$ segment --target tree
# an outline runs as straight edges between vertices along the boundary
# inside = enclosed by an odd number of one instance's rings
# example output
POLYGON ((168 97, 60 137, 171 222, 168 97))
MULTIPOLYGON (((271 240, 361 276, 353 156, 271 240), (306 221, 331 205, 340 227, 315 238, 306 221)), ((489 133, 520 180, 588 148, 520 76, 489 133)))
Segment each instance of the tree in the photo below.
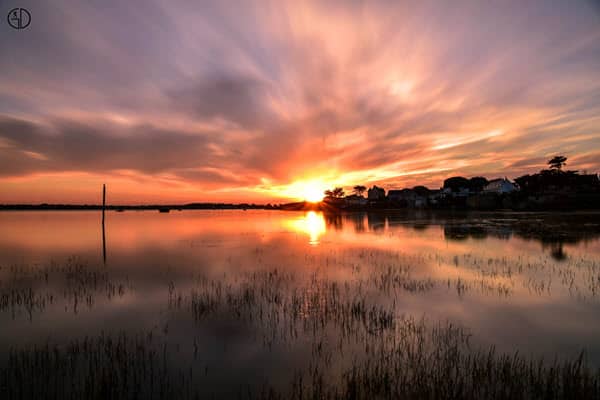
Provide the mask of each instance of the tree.
POLYGON ((420 196, 425 197, 429 195, 430 191, 427 187, 420 185, 412 188, 412 189, 416 194, 420 196))
POLYGON ((566 165, 567 157, 561 155, 557 155, 552 158, 547 162, 550 167, 550 169, 558 172, 562 172, 562 167, 566 165))
POLYGON ((362 196, 364 192, 365 192, 367 188, 365 186, 361 185, 357 185, 353 187, 353 189, 354 193, 359 196, 362 196))
POLYGON ((343 189, 340 187, 336 187, 333 191, 334 197, 340 198, 344 197, 345 194, 343 189))
POLYGON ((469 179, 469 187, 471 191, 476 192, 481 192, 486 185, 488 184, 488 180, 484 177, 473 177, 469 179))
POLYGON ((324 194, 325 194, 326 197, 333 198, 340 198, 344 197, 344 191, 341 187, 337 187, 332 190, 325 190, 324 194))
POLYGON ((596 193, 600 192, 600 182, 595 174, 589 175, 585 174, 581 175, 575 170, 564 170, 562 169, 566 163, 567 157, 558 155, 548 161, 549 169, 544 169, 535 174, 522 176, 515 179, 522 192, 535 194, 539 193, 560 191, 574 193, 596 193))
POLYGON ((443 186, 446 190, 446 188, 450 188, 453 192, 457 192, 462 188, 468 188, 469 186, 469 180, 466 178, 458 176, 454 177, 452 177, 445 180, 443 186))
POLYGON ((530 175, 528 174, 514 179, 515 181, 523 192, 534 192, 539 190, 539 180, 540 174, 530 175))

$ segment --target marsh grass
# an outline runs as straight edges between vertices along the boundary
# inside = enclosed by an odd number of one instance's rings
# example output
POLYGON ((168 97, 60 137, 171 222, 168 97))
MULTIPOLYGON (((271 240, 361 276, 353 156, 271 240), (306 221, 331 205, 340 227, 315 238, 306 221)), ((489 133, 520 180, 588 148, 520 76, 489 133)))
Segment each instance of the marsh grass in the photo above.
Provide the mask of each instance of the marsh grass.
MULTIPOLYGON (((422 320, 401 317, 392 330, 367 344, 363 360, 355 360, 333 381, 330 375, 330 366, 326 359, 314 354, 310 365, 304 370, 296 371, 284 388, 276 388, 268 382, 260 385, 241 385, 228 391, 227 397, 244 398, 307 399, 566 399, 598 398, 600 394, 600 373, 587 367, 583 353, 575 360, 549 363, 524 357, 518 354, 500 354, 493 349, 474 351, 468 348, 469 335, 461 328, 448 323, 429 326, 422 320)), ((211 392, 208 370, 199 363, 187 366, 174 364, 173 351, 164 340, 148 334, 105 336, 74 341, 63 347, 49 345, 11 351, 5 364, 0 370, 0 391, 6 399, 135 399, 144 398, 167 399, 219 398, 224 392, 211 392)))
MULTIPOLYGON (((152 292, 164 294, 164 307, 155 312, 165 316, 159 327, 133 332, 108 332, 58 343, 49 339, 45 344, 15 346, 0 353, 0 399, 159 399, 184 398, 361 399, 533 399, 600 398, 600 371, 589 365, 584 352, 574 359, 542 358, 516 352, 507 353, 479 345, 467 328, 451 322, 433 321, 404 312, 403 301, 446 290, 463 299, 468 296, 496 296, 507 299, 520 289, 537 296, 548 296, 557 289, 580 298, 595 299, 600 282, 598 262, 584 258, 568 260, 559 266, 547 259, 539 259, 436 254, 409 255, 391 251, 346 250, 304 255, 305 269, 266 267, 263 253, 259 248, 248 262, 263 269, 216 275, 196 271, 159 270, 161 290, 152 292), (227 377, 227 372, 212 366, 206 354, 217 351, 206 342, 202 330, 225 321, 247 334, 258 352, 268 354, 299 350, 305 358, 282 373, 285 379, 274 382, 267 364, 254 367, 266 370, 264 380, 215 382, 215 376, 227 377), (172 332, 178 323, 186 327, 183 339, 172 332)), ((121 272, 72 258, 64 264, 4 267, 0 284, 0 314, 26 315, 31 322, 51 305, 64 307, 65 312, 76 314, 82 304, 91 309, 100 297, 109 302, 135 291, 135 282, 121 272)), ((230 356, 224 348, 218 354, 224 359, 230 356)))
POLYGON ((24 314, 31 320, 35 315, 43 312, 48 307, 60 302, 66 311, 78 313, 82 306, 89 308, 93 307, 97 296, 102 295, 108 300, 117 297, 122 297, 132 286, 128 278, 117 278, 102 266, 90 264, 76 257, 70 257, 63 263, 52 262, 41 266, 13 265, 2 268, 2 278, 0 282, 0 312, 9 312, 14 319, 24 314))

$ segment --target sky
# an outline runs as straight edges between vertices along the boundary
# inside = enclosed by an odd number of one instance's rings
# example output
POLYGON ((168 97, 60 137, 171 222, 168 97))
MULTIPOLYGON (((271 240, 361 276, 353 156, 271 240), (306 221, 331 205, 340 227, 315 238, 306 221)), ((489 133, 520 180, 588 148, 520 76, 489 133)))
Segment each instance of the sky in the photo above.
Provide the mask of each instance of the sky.
POLYGON ((0 0, 0 203, 99 203, 103 182, 107 185, 109 203, 149 204, 212 201, 265 203, 304 199, 307 193, 338 186, 379 185, 389 189, 424 184, 437 189, 449 176, 515 177, 542 169, 552 155, 565 154, 569 169, 600 173, 600 2, 595 0, 489 1, 296 1, 150 1, 14 1, 0 0), (14 7, 26 7, 32 15, 31 25, 22 31, 11 28, 3 17, 14 7))

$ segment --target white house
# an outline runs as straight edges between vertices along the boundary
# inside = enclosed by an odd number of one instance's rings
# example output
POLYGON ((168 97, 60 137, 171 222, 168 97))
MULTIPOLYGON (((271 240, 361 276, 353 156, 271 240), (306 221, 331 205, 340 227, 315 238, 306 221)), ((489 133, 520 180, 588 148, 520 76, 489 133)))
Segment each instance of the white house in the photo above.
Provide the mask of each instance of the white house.
POLYGON ((518 190, 518 186, 510 181, 506 178, 500 178, 492 180, 484 187, 483 192, 486 193, 495 193, 499 194, 508 193, 518 190))

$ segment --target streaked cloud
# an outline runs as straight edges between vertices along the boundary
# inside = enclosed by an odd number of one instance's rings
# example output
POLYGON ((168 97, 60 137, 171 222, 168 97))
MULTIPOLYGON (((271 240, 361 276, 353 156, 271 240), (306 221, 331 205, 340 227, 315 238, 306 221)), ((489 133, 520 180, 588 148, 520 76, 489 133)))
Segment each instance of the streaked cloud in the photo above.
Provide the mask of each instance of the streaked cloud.
POLYGON ((24 4, 36 18, 28 29, 17 33, 2 24, 0 46, 4 55, 0 62, 0 202, 50 200, 94 202, 99 182, 111 182, 113 195, 122 200, 139 202, 224 200, 277 201, 292 197, 306 182, 319 186, 380 183, 393 188, 423 183, 436 187, 450 174, 512 176, 540 169, 549 155, 565 152, 572 168, 600 171, 600 11, 589 1, 381 2, 342 1, 152 2, 57 2, 24 4))

